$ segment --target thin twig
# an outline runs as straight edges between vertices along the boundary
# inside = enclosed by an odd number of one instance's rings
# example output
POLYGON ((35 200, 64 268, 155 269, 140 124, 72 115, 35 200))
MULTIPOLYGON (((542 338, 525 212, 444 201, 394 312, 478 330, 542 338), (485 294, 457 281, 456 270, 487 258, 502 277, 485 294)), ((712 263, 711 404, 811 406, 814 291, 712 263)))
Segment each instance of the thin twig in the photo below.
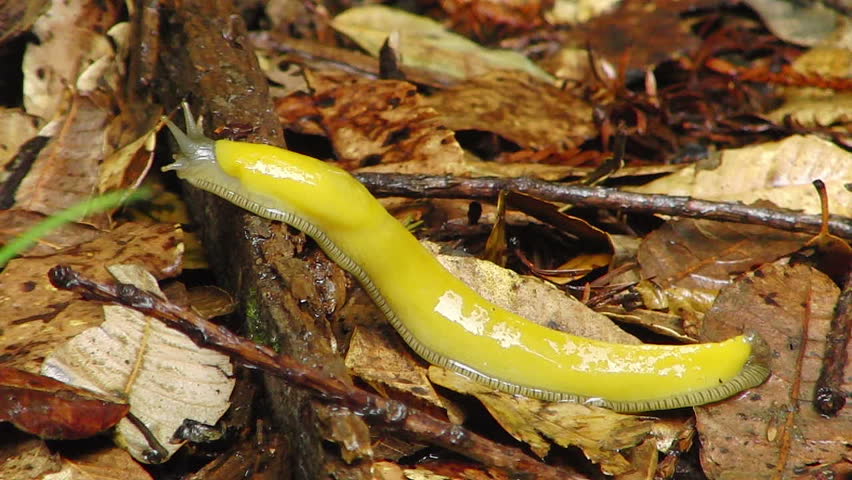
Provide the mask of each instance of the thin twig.
POLYGON ((223 327, 209 322, 190 310, 182 308, 128 284, 107 285, 98 283, 83 276, 68 266, 55 266, 48 274, 54 286, 77 292, 87 298, 119 303, 161 320, 169 326, 183 332, 200 345, 220 351, 230 356, 236 361, 279 377, 292 385, 305 389, 319 400, 347 408, 374 424, 406 432, 423 441, 446 448, 488 465, 502 469, 521 478, 556 479, 580 479, 584 477, 572 472, 550 466, 529 456, 518 449, 499 444, 457 425, 433 417, 403 404, 346 384, 318 370, 307 366, 286 355, 280 355, 268 348, 236 335, 223 327))
POLYGON ((826 339, 826 344, 821 371, 815 386, 814 406, 823 415, 829 417, 836 416, 845 405, 848 393, 843 388, 845 377, 844 372, 849 360, 847 352, 849 343, 852 336, 852 271, 847 276, 843 290, 838 300, 826 339))
MULTIPOLYGON (((501 190, 511 190, 533 195, 539 198, 587 207, 607 208, 639 213, 658 214, 750 224, 763 225, 783 230, 811 233, 818 233, 821 223, 820 216, 797 213, 783 210, 754 207, 738 203, 698 200, 691 197, 633 193, 610 188, 582 186, 551 182, 529 178, 464 178, 444 176, 362 173, 355 176, 376 196, 428 197, 435 198, 461 198, 493 201, 501 190)), ((852 239, 852 218, 832 215, 829 224, 831 233, 841 238, 852 239)))

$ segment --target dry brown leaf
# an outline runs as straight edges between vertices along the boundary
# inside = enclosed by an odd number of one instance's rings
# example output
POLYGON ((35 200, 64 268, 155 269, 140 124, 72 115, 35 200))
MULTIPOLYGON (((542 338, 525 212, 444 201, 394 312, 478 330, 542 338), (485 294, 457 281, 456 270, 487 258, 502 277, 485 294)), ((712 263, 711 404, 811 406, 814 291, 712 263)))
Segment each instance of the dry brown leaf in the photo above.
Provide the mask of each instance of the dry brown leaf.
MULTIPOLYGON (((112 189, 138 185, 150 165, 153 147, 142 154, 141 166, 128 162, 145 142, 141 140, 109 158, 110 154, 124 143, 111 143, 121 137, 110 125, 114 120, 118 99, 115 93, 123 87, 124 61, 115 54, 126 55, 130 24, 115 24, 119 12, 114 5, 84 0, 53 3, 50 10, 35 23, 34 30, 42 42, 29 44, 24 60, 24 102, 28 112, 52 121, 41 133, 52 138, 41 152, 16 192, 15 200, 18 207, 46 214, 50 214, 99 193, 112 189)), ((108 213, 89 217, 88 222, 101 228, 109 227, 108 213)))
POLYGON ((438 408, 443 409, 454 423, 459 424, 463 422, 463 414, 448 401, 437 394, 429 380, 425 364, 415 359, 404 346, 399 335, 384 335, 385 331, 357 327, 351 338, 345 360, 346 367, 355 375, 376 386, 376 391, 382 391, 382 385, 410 395, 438 408))
POLYGON ((338 445, 341 450, 340 455, 345 463, 350 464, 360 459, 373 457, 373 446, 370 440, 370 430, 364 422, 352 421, 352 415, 345 409, 332 408, 316 411, 317 419, 324 427, 324 434, 327 440, 331 441, 338 445))
POLYGON ((550 275, 542 274, 541 276, 558 285, 564 285, 570 282, 585 277, 589 271, 609 266, 612 258, 611 253, 589 253, 587 254, 580 254, 570 259, 555 267, 555 270, 562 270, 567 272, 576 271, 581 273, 562 275, 550 275))
POLYGON ((48 474, 58 472, 61 468, 61 461, 58 455, 51 452, 44 440, 14 431, 6 432, 0 438, 0 478, 8 480, 32 480, 41 478, 48 474))
POLYGON ((13 423, 18 429, 37 435, 42 438, 68 440, 89 438, 114 427, 129 412, 129 406, 112 395, 99 395, 87 390, 74 387, 47 377, 0 365, 0 421, 13 423))
MULTIPOLYGON (((269 51, 265 51, 258 48, 256 53, 260 67, 271 82, 270 89, 270 96, 276 100, 276 103, 281 100, 294 94, 307 94, 310 89, 306 82, 301 65, 283 62, 280 55, 269 51)), ((259 37, 265 36, 268 32, 257 32, 259 37)))
POLYGON ((558 165, 538 164, 506 164, 484 161, 477 158, 465 151, 463 156, 456 161, 447 161, 443 157, 433 156, 392 164, 381 164, 369 167, 358 168, 357 172, 374 173, 387 173, 464 176, 477 177, 487 176, 502 177, 510 177, 529 176, 552 181, 558 180, 568 177, 581 177, 591 170, 587 168, 558 165))
POLYGON ((93 450, 71 453, 60 450, 63 455, 62 462, 62 469, 57 474, 57 479, 70 480, 97 480, 101 479, 142 480, 153 480, 152 476, 124 450, 113 446, 107 446, 93 450))
MULTIPOLYGON (((632 235, 607 233, 613 249, 613 256, 611 264, 612 269, 635 263, 638 250, 642 240, 632 235)), ((613 283, 620 282, 627 283, 640 280, 635 274, 635 269, 631 269, 618 276, 614 279, 613 283)))
MULTIPOLYGON (((155 136, 159 128, 158 124, 125 145, 117 144, 121 146, 104 159, 99 173, 98 192, 102 193, 123 188, 137 188, 147 174, 149 169, 153 162, 155 145, 155 136)), ((158 108, 155 113, 160 113, 158 108)))
POLYGON ((839 285, 844 285, 848 282, 852 282, 852 277, 848 277, 852 270, 852 245, 847 241, 830 233, 828 224, 830 209, 821 181, 813 183, 824 202, 822 216, 822 223, 820 232, 806 243, 802 255, 809 255, 808 263, 826 274, 839 285))
POLYGON ((498 34, 502 36, 517 35, 544 26, 543 13, 552 7, 552 0, 440 0, 440 5, 451 21, 452 29, 461 33, 481 38, 488 38, 493 34, 498 34))
MULTIPOLYGON (((42 367, 43 374, 70 384, 98 392, 126 394, 133 415, 144 423, 166 451, 165 457, 152 459, 148 456, 152 448, 145 437, 133 423, 125 419, 116 428, 116 441, 138 460, 145 463, 159 463, 165 461, 185 443, 171 443, 172 436, 186 418, 210 425, 215 424, 229 406, 229 397, 234 385, 230 358, 214 350, 199 347, 188 336, 134 310, 121 306, 107 304, 104 308, 104 322, 98 326, 88 329, 57 348, 45 361, 42 367)), ((138 265, 114 265, 108 268, 120 283, 129 283, 163 297, 154 277, 138 265)))
POLYGON ((119 55, 127 55, 131 25, 127 22, 120 22, 111 26, 107 33, 110 43, 114 48, 111 52, 96 59, 91 65, 85 66, 81 71, 74 86, 74 93, 85 95, 89 95, 106 91, 111 93, 121 91, 125 80, 124 58, 119 55))
POLYGON ((323 128, 321 122, 321 116, 312 96, 304 92, 299 92, 275 99, 275 110, 281 123, 287 130, 303 134, 312 135, 325 136, 326 132, 323 128))
POLYGON ((469 80, 428 97, 425 103, 441 113, 443 124, 453 130, 479 130, 495 133, 525 148, 536 149, 555 147, 559 150, 571 149, 596 134, 597 130, 593 122, 592 107, 586 100, 567 90, 560 89, 523 72, 495 71, 469 80))
POLYGON ((33 24, 52 3, 48 0, 33 0, 22 2, 4 2, 2 6, 3 14, 2 19, 0 19, 0 46, 13 38, 21 34, 30 30, 33 24))
POLYGON ((612 255, 614 247, 610 236, 600 228, 594 226, 584 219, 563 213, 558 205, 521 192, 509 191, 505 196, 509 206, 552 226, 561 232, 572 236, 582 242, 587 251, 602 251, 612 255))
POLYGON ((756 12, 762 19, 766 28, 783 41, 798 45, 813 46, 823 42, 842 21, 842 13, 833 9, 830 4, 820 2, 806 3, 790 2, 783 0, 747 0, 743 2, 756 12))
MULTIPOLYGON (((347 71, 358 72, 371 77, 378 77, 380 72, 379 64, 374 57, 349 48, 338 48, 310 38, 295 38, 282 32, 268 31, 256 31, 248 34, 258 53, 261 67, 274 83, 270 87, 270 95, 274 98, 290 93, 292 87, 298 87, 297 82, 281 73, 281 65, 296 64, 306 69, 319 70, 339 69, 344 64, 347 71), (275 84, 284 85, 283 89, 275 84)), ((399 66, 406 79, 415 84, 439 88, 454 84, 457 80, 435 71, 404 65, 399 66)))
MULTIPOLYGON (((105 132, 110 118, 110 111, 102 105, 108 102, 105 95, 85 96, 74 95, 70 100, 70 113, 54 125, 56 133, 41 151, 15 194, 15 207, 49 215, 89 198, 97 192, 99 180, 97 174, 104 159, 105 132)), ((90 223, 103 229, 108 227, 107 215, 101 214, 89 218, 90 223)))
POLYGON ((44 358, 56 345, 101 322, 102 318, 100 305, 94 302, 79 301, 72 292, 56 290, 47 279, 48 270, 58 264, 73 264, 75 269, 98 281, 108 281, 112 278, 102 266, 108 262, 132 263, 142 265, 161 279, 180 273, 182 246, 180 228, 172 224, 140 224, 128 223, 91 241, 74 246, 50 256, 13 259, 0 274, 0 338, 0 356, 6 364, 37 373, 44 358))
POLYGON ((19 151, 20 147, 37 135, 39 122, 37 118, 26 114, 21 109, 0 108, 0 145, 3 145, 0 149, 0 182, 5 182, 8 177, 10 168, 8 166, 11 161, 15 158, 19 151))
POLYGON ((666 297, 667 306, 670 311, 677 313, 688 311, 703 314, 707 312, 711 307, 718 292, 717 290, 712 290, 692 288, 675 287, 671 287, 664 290, 666 297))
POLYGON ((812 180, 820 179, 824 182, 832 205, 832 214, 852 217, 852 195, 843 185, 852 182, 852 154, 831 143, 814 136, 803 136, 795 135, 780 141, 722 151, 718 166, 707 169, 694 165, 643 186, 624 189, 640 193, 658 193, 670 195, 684 195, 706 200, 752 202, 759 200, 767 200, 781 207, 813 214, 821 212, 819 198, 813 191, 812 180))
POLYGON ((542 67, 556 76, 561 79, 574 82, 581 84, 592 80, 594 74, 589 61, 589 52, 584 48, 580 48, 576 46, 564 46, 553 53, 544 58, 539 62, 542 67))
POLYGON ((618 64, 625 72, 649 67, 678 56, 682 52, 690 52, 699 49, 701 39, 693 30, 689 22, 684 21, 683 17, 687 11, 697 8, 704 2, 716 6, 716 0, 691 0, 687 2, 659 0, 618 2, 616 7, 596 16, 569 32, 564 44, 586 45, 602 61, 606 61, 610 64, 609 71, 616 70, 611 65, 618 64))
MULTIPOLYGON (((779 123, 788 115, 798 123, 807 126, 825 126, 838 124, 841 129, 852 123, 852 93, 811 87, 788 87, 784 89, 785 103, 767 115, 772 120, 779 123)), ((804 53, 793 62, 792 67, 795 71, 807 75, 815 75, 831 78, 852 78, 852 45, 838 45, 832 42, 814 48, 804 53)), ((846 22, 847 38, 851 29, 852 23, 846 22)))
MULTIPOLYGON (((123 212, 130 220, 145 223, 152 221, 165 224, 191 224, 192 220, 187 206, 182 197, 176 193, 163 190, 164 186, 160 186, 156 184, 148 184, 154 192, 153 196, 144 204, 134 204, 125 208, 123 212)), ((184 246, 183 260, 182 264, 183 268, 188 270, 197 269, 207 269, 209 266, 204 248, 199 238, 199 232, 190 230, 183 232, 182 239, 184 246)))
POLYGON ((783 122, 788 116, 798 123, 806 127, 815 127, 839 124, 839 128, 841 135, 852 121, 852 93, 842 93, 832 92, 827 95, 812 94, 789 95, 785 104, 767 116, 772 120, 779 123, 783 122))
POLYGON ((439 158, 444 162, 450 163, 460 161, 464 154, 451 131, 444 127, 437 112, 424 103, 415 86, 407 82, 391 80, 371 80, 340 73, 335 74, 306 71, 308 82, 315 91, 314 97, 317 108, 321 114, 323 127, 328 132, 339 161, 348 168, 429 158, 439 158))
MULTIPOLYGON (((670 287, 662 289, 651 280, 644 280, 637 283, 632 290, 639 294, 645 309, 630 310, 625 316, 617 317, 629 323, 644 325, 652 331, 688 342, 696 342, 697 334, 696 329, 704 315, 711 307, 719 291, 697 288, 670 287)), ((617 309, 613 311, 618 314, 621 310, 617 309)))
MULTIPOLYGON (((825 275, 805 265, 790 266, 778 263, 767 265, 744 277, 722 291, 712 309, 705 318, 704 339, 713 341, 729 337, 743 329, 756 331, 769 343, 772 375, 765 384, 719 404, 695 408, 702 441, 702 463, 709 478, 762 480, 767 479, 789 479, 809 471, 814 473, 823 465, 848 461, 852 424, 852 409, 844 408, 835 418, 823 418, 812 406, 815 382, 819 375, 826 336, 839 293, 837 286, 825 275)), ((840 388, 852 392, 852 364, 847 364, 846 384, 840 388)))
POLYGON ((75 442, 51 443, 50 448, 43 440, 12 431, 3 433, 0 443, 0 478, 7 480, 109 480, 113 479, 132 480, 152 480, 151 475, 124 450, 97 440, 83 443, 75 442))
MULTIPOLYGON (((70 87, 76 85, 79 77, 89 66, 101 59, 113 56, 113 50, 109 40, 105 34, 118 20, 119 8, 115 3, 86 0, 74 0, 65 2, 52 2, 49 10, 38 18, 33 27, 33 31, 41 41, 28 44, 23 63, 24 79, 24 104, 27 112, 45 119, 53 119, 70 87)), ((88 141, 94 142, 93 138, 87 137, 88 141)))
POLYGON ((595 310, 620 323, 627 324, 638 325, 646 330, 687 343, 696 341, 691 332, 687 332, 683 316, 670 313, 647 309, 632 309, 628 310, 620 306, 608 305, 602 305, 595 310))
MULTIPOLYGON (((36 244, 25 252, 24 256, 47 256, 67 247, 92 240, 103 233, 90 226, 77 223, 69 223, 59 227, 38 239, 36 244)), ((7 210, 0 210, 0 244, 5 244, 47 218, 46 215, 14 208, 7 210)))
POLYGON ((434 71, 441 75, 459 80, 484 74, 493 70, 521 70, 549 82, 555 81, 552 77, 521 54, 512 51, 487 49, 458 34, 447 31, 443 26, 434 20, 382 5, 368 5, 348 9, 334 18, 331 23, 332 27, 351 38, 373 56, 378 56, 378 52, 390 33, 398 31, 400 38, 398 51, 402 58, 403 65, 434 71))
POLYGON ((729 284, 732 276, 749 271, 755 267, 796 251, 808 240, 808 236, 774 229, 758 225, 747 225, 703 220, 683 219, 669 222, 646 237, 641 245, 637 256, 640 263, 643 277, 664 288, 675 286, 690 289, 702 289, 715 291, 729 284))
POLYGON ((549 402, 495 391, 491 388, 475 382, 464 376, 432 365, 429 369, 429 376, 435 383, 459 392, 473 395, 480 400, 502 427, 515 438, 528 444, 533 451, 542 458, 550 451, 550 441, 564 447, 573 446, 580 447, 589 459, 599 464, 604 472, 610 474, 620 474, 631 470, 631 465, 619 451, 635 446, 643 441, 650 431, 653 424, 652 420, 637 416, 621 414, 602 408, 567 402, 549 402))
POLYGON ((661 452, 670 453, 677 453, 687 451, 692 444, 692 440, 695 432, 695 424, 694 417, 690 415, 688 416, 675 416, 664 418, 660 418, 656 420, 652 429, 653 436, 657 442, 657 450, 661 452))
POLYGON ((693 416, 675 418, 664 418, 657 421, 653 430, 654 437, 658 439, 658 450, 664 453, 664 457, 660 459, 657 470, 657 478, 672 478, 677 471, 682 458, 683 452, 687 452, 692 449, 695 437, 695 422, 693 416))
POLYGON ((466 154, 458 161, 444 161, 441 157, 431 156, 424 159, 388 164, 381 164, 373 166, 360 168, 355 171, 358 173, 388 173, 411 174, 440 175, 460 175, 458 176, 471 175, 471 171, 476 171, 479 164, 485 164, 485 162, 471 161, 466 154))
POLYGON ((185 291, 185 297, 183 302, 176 302, 172 296, 170 290, 166 290, 168 298, 174 303, 191 306, 192 310, 207 319, 228 315, 236 311, 237 303, 233 296, 226 291, 216 286, 211 285, 209 286, 203 286, 193 287, 185 291))
POLYGON ((405 480, 405 478, 402 467, 395 463, 387 461, 377 461, 372 464, 371 468, 371 472, 375 480, 405 480))
POLYGON ((405 480, 508 480, 510 477, 501 472, 496 472, 478 464, 471 464, 464 462, 458 462, 434 460, 435 461, 426 461, 418 463, 417 468, 405 468, 403 471, 405 480))
POLYGON ((487 300, 498 306, 539 324, 575 335, 609 342, 629 344, 640 344, 639 340, 619 328, 603 315, 592 310, 579 301, 540 279, 522 276, 510 270, 502 268, 490 262, 474 258, 438 254, 439 246, 430 242, 422 242, 424 246, 435 254, 439 262, 452 274, 464 282, 487 300))
POLYGON ((507 205, 537 219, 569 237, 578 245, 582 245, 582 253, 576 255, 554 268, 568 272, 575 270, 579 272, 559 275, 551 275, 535 270, 536 274, 558 285, 562 285, 585 276, 593 269, 609 266, 612 259, 615 247, 609 235, 604 231, 581 218, 564 213, 559 205, 519 192, 510 191, 505 194, 507 205))
POLYGON ((654 480, 657 472, 659 457, 655 440, 651 437, 647 437, 642 443, 630 449, 625 455, 630 464, 630 470, 622 474, 615 476, 614 480, 654 480))
POLYGON ((585 167, 576 167, 565 165, 554 165, 538 163, 499 163, 487 161, 483 161, 468 154, 465 160, 465 164, 468 168, 467 175, 472 176, 521 177, 527 176, 545 180, 556 181, 573 177, 583 177, 592 170, 585 167))
POLYGON ((550 24, 571 24, 582 23, 611 9, 620 2, 616 0, 555 0, 552 10, 546 13, 545 17, 550 24))

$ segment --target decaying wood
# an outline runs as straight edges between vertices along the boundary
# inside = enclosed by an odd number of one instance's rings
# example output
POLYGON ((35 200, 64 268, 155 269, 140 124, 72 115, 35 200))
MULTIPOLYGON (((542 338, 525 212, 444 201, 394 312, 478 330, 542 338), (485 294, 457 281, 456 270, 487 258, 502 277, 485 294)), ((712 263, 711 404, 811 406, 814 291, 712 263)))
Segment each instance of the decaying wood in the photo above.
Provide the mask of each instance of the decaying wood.
MULTIPOLYGON (((244 140, 283 146, 282 129, 269 100, 267 82, 257 63, 252 45, 246 40, 244 21, 227 7, 229 2, 208 2, 204 0, 165 2, 160 11, 160 54, 157 93, 166 105, 174 110, 182 99, 188 99, 195 113, 203 116, 208 130, 223 125, 248 127, 244 140)), ((288 288, 287 282, 277 275, 268 256, 270 252, 293 252, 303 238, 245 212, 210 194, 188 187, 187 198, 195 222, 199 225, 212 267, 220 283, 234 293, 243 307, 254 305, 262 322, 276 333, 282 350, 308 364, 319 366, 336 378, 351 382, 340 357, 336 355, 316 319, 300 308, 300 301, 288 288)), ((325 416, 323 410, 330 407, 312 402, 306 394, 273 377, 267 377, 266 385, 274 415, 280 431, 287 435, 294 478, 320 479, 326 460, 318 418, 325 416)), ((334 417, 339 421, 362 423, 353 413, 344 421, 339 413, 334 417)))

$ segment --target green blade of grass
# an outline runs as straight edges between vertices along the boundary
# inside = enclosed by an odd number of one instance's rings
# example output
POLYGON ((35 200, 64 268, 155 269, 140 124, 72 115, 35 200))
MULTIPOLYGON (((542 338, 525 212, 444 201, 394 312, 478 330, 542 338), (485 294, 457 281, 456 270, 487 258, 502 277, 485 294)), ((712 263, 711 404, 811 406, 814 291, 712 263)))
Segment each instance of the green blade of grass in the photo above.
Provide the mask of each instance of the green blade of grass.
POLYGON ((77 220, 86 215, 99 212, 137 201, 150 196, 150 190, 144 188, 133 191, 121 190, 112 192, 89 199, 50 216, 11 241, 0 249, 0 269, 10 260, 36 243, 38 239, 43 237, 53 230, 63 225, 77 220))

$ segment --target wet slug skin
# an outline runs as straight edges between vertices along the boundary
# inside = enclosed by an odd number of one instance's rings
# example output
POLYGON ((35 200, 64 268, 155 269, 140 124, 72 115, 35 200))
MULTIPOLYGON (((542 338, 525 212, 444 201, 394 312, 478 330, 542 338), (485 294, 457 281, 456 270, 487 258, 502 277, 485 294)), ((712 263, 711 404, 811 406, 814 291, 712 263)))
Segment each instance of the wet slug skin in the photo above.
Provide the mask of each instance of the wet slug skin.
POLYGON ((459 372, 499 390, 547 400, 584 402, 624 412, 638 412, 698 405, 718 401, 760 384, 769 376, 764 343, 754 335, 742 335, 717 343, 678 346, 614 344, 578 337, 544 327, 491 304, 442 267, 402 224, 390 215, 360 182, 343 170, 319 160, 272 146, 206 138, 185 104, 186 134, 168 120, 167 124, 181 148, 175 162, 163 169, 176 171, 179 177, 260 216, 290 224, 314 238, 331 259, 355 276, 410 347, 428 362, 459 372))

